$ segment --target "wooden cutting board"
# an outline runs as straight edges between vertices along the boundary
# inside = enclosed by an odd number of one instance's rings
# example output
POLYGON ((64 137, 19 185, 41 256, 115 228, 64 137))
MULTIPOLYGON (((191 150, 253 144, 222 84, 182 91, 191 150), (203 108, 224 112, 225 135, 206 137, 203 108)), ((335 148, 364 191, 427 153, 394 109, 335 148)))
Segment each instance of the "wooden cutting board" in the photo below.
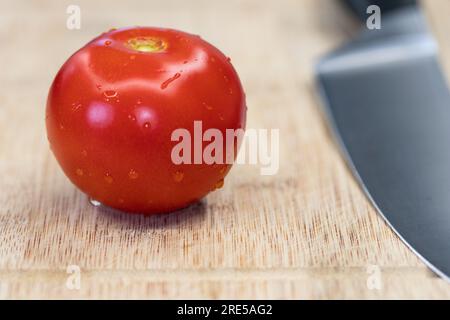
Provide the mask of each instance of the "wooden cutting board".
MULTIPOLYGON (((80 1, 82 22, 80 30, 66 30, 66 8, 72 1, 49 2, 14 1, 3 4, 0 13, 0 58, 3 63, 0 81, 0 298, 450 298, 450 285, 433 275, 391 231, 373 209, 355 182, 333 143, 319 112, 319 103, 313 86, 313 65, 317 58, 343 42, 356 31, 356 25, 336 2, 324 0, 248 1, 127 1, 115 2, 80 1), (149 217, 128 215, 91 206, 86 197, 75 188, 62 173, 49 149, 45 134, 44 115, 47 91, 54 75, 68 56, 96 35, 110 28, 130 25, 149 25, 171 27, 199 34, 229 55, 240 75, 247 94, 249 128, 280 128, 280 169, 276 176, 260 176, 258 166, 240 165, 234 167, 222 189, 211 194, 200 204, 175 214, 149 217)), ((450 66, 449 1, 426 1, 427 10, 437 35, 441 35, 444 64, 450 66)))

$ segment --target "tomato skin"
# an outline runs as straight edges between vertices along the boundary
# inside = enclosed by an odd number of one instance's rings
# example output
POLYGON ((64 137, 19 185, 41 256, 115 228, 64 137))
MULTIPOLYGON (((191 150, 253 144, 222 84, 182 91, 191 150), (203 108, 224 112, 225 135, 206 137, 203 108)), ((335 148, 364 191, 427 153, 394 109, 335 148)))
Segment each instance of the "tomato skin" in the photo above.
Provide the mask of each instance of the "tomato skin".
POLYGON ((174 211, 195 202, 220 185, 231 166, 226 164, 174 164, 171 159, 171 150, 177 142, 171 141, 171 133, 178 128, 187 128, 193 137, 194 120, 202 120, 203 131, 209 128, 217 128, 225 135, 225 130, 245 128, 246 112, 245 97, 238 75, 227 58, 217 49, 197 36, 175 30, 143 27, 112 30, 97 37, 70 57, 58 72, 49 91, 46 114, 47 132, 52 151, 66 175, 77 187, 94 199, 108 206, 129 212, 138 212, 147 214, 174 211), (151 39, 162 40, 163 50, 155 52, 139 51, 129 45, 132 39, 151 39))

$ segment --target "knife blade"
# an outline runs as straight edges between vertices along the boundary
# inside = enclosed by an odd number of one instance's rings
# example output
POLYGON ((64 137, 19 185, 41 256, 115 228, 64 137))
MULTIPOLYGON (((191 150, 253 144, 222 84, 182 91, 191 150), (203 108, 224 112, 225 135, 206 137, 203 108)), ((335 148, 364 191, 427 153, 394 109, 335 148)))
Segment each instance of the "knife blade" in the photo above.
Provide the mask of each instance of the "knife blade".
MULTIPOLYGON (((450 270, 450 93, 437 56, 437 44, 427 27, 426 20, 418 4, 412 1, 394 1, 398 5, 390 7, 382 6, 388 1, 376 1, 381 8, 382 20, 381 30, 363 30, 357 38, 321 59, 316 66, 317 85, 322 97, 324 110, 335 136, 352 171, 375 208, 410 249, 424 261, 427 266, 449 282, 450 270)), ((348 0, 347 2, 360 17, 367 17, 365 10, 371 1, 348 0)))

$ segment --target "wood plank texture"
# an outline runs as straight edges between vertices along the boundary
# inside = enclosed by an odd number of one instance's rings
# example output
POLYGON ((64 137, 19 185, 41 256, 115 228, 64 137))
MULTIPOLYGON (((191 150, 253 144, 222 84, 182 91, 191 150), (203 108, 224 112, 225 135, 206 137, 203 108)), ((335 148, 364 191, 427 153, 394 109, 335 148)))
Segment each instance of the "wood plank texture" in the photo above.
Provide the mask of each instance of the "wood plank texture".
MULTIPOLYGON (((72 1, 2 1, 0 13, 0 61, 4 62, 0 80, 0 298, 370 298, 450 298, 450 285, 435 276, 403 245, 372 208, 350 174, 331 139, 319 111, 319 103, 313 86, 313 66, 316 59, 348 38, 355 30, 355 24, 335 1, 322 0, 248 1, 91 1, 77 1, 81 8, 82 20, 81 30, 66 30, 66 8, 72 1), (169 215, 149 217, 126 215, 106 209, 92 207, 87 200, 64 176, 49 149, 45 134, 44 115, 47 91, 54 75, 68 56, 96 35, 110 28, 130 25, 152 25, 176 28, 199 34, 229 55, 240 75, 247 94, 249 128, 280 128, 280 170, 276 176, 260 176, 258 166, 240 165, 233 168, 222 189, 211 194, 201 203, 183 211, 169 215), (71 290, 66 286, 68 265, 78 265, 81 270, 81 290, 71 290), (382 289, 371 290, 367 284, 371 265, 380 266, 382 289)), ((429 1, 425 3, 434 28, 442 43, 444 63, 450 66, 449 1, 429 1)))

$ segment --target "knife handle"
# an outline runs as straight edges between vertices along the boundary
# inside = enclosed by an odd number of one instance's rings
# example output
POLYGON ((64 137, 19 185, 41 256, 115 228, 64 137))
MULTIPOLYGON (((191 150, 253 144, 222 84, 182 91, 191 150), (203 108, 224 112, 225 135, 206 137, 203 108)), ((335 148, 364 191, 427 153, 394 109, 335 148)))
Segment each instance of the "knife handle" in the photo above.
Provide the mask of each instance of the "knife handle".
POLYGON ((418 0, 342 0, 348 8, 352 11, 363 21, 367 20, 367 13, 366 11, 369 5, 376 5, 380 7, 382 13, 384 13, 410 6, 414 6, 418 4, 418 0))

